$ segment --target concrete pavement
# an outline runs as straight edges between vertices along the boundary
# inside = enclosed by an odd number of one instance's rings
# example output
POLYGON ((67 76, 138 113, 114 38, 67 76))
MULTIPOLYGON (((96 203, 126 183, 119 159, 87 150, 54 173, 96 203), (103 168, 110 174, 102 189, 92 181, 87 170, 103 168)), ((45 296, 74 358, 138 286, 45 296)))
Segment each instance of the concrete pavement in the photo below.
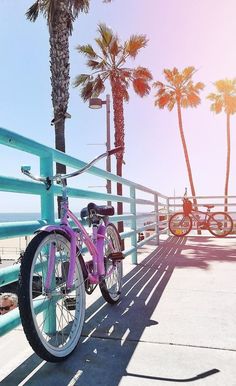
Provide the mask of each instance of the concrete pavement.
POLYGON ((140 386, 189 384, 220 386, 236 386, 236 286, 235 282, 236 272, 236 238, 219 239, 203 236, 190 236, 182 239, 170 237, 166 240, 162 240, 158 248, 150 244, 140 249, 138 266, 131 265, 129 257, 125 261, 123 294, 121 302, 116 306, 110 306, 103 301, 98 290, 91 296, 87 298, 87 306, 86 319, 80 344, 72 356, 61 364, 45 363, 32 352, 20 327, 1 338, 1 368, 0 373, 1 385, 6 386, 20 385, 69 386, 77 385, 84 386, 140 386))

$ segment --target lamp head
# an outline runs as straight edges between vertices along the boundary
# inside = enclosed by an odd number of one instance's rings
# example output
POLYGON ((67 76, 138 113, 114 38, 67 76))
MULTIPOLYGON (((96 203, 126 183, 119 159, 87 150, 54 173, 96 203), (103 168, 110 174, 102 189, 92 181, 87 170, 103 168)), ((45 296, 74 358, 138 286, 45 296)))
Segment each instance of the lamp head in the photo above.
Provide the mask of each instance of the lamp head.
POLYGON ((98 109, 102 108, 102 100, 99 98, 90 98, 89 101, 89 108, 94 109, 98 109))

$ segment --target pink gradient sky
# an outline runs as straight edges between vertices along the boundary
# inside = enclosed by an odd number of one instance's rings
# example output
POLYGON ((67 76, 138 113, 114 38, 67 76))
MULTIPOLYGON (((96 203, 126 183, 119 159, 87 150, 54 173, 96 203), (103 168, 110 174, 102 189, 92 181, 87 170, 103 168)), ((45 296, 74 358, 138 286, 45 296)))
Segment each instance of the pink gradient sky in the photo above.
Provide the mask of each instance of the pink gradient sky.
MULTIPOLYGON (((205 82, 206 87, 202 95, 202 103, 198 108, 183 111, 183 121, 197 195, 222 195, 224 191, 226 155, 226 119, 224 114, 215 115, 209 110, 210 104, 205 98, 207 94, 214 90, 213 82, 219 79, 236 77, 236 51, 235 47, 236 25, 235 21, 236 7, 235 0, 145 0, 115 0, 110 4, 104 4, 99 0, 92 0, 89 14, 80 16, 76 22, 70 46, 71 50, 71 81, 79 73, 85 71, 84 58, 79 56, 75 50, 76 44, 91 43, 96 35, 96 27, 99 22, 106 22, 123 40, 135 33, 146 34, 150 40, 147 48, 142 50, 133 64, 147 66, 152 71, 154 80, 163 80, 162 72, 164 68, 194 66, 199 70, 193 80, 205 82)), ((52 113, 50 94, 48 54, 48 34, 45 21, 42 19, 33 24, 25 20, 24 13, 34 0, 17 2, 2 0, 1 5, 0 19, 1 69, 0 74, 1 94, 0 98, 1 126, 51 146, 54 142, 54 134, 50 124, 52 113), (9 29, 9 16, 12 21, 9 29)), ((130 101, 125 107, 126 149, 124 175, 127 178, 155 189, 167 195, 182 195, 185 187, 189 185, 178 129, 177 114, 175 110, 171 113, 154 107, 154 90, 149 97, 142 99, 131 93, 130 101)), ((81 100, 77 89, 71 88, 69 111, 73 118, 67 122, 67 153, 87 161, 105 148, 101 146, 88 146, 87 143, 105 143, 105 110, 93 112, 81 100)), ((0 174, 20 177, 19 168, 22 163, 36 162, 29 157, 2 149, 0 156, 0 174), (6 167, 6 157, 11 153, 11 162, 6 167)), ((236 116, 231 118, 232 147, 231 170, 229 193, 235 196, 236 178, 236 116)), ((37 210, 34 200, 26 204, 13 203, 6 194, 0 211, 6 211, 6 202, 11 201, 11 209, 21 211, 37 210)), ((84 187, 92 184, 85 178, 80 181, 84 187)))

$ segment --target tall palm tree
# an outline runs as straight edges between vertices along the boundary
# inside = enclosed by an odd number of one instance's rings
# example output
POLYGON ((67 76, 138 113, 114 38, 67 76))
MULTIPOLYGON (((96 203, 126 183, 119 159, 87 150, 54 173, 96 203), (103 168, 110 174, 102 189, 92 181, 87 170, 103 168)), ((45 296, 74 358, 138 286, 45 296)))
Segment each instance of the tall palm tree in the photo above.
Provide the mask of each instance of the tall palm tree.
POLYGON ((153 86, 157 89, 157 93, 155 95, 155 105, 161 109, 167 107, 170 112, 176 105, 177 107, 179 130, 184 152, 187 169, 191 191, 191 193, 194 198, 193 202, 196 208, 197 207, 196 194, 192 174, 190 162, 187 147, 183 128, 182 117, 182 108, 195 107, 199 105, 201 100, 199 96, 200 90, 204 89, 204 84, 200 82, 194 84, 192 78, 196 71, 194 67, 190 66, 183 69, 182 73, 176 68, 174 66, 173 70, 168 69, 164 69, 164 76, 167 83, 165 84, 159 81, 155 82, 153 86))
MULTIPOLYGON (((145 47, 147 43, 147 39, 145 35, 133 35, 126 41, 122 44, 116 34, 104 24, 98 24, 98 36, 95 40, 97 47, 96 51, 90 44, 84 45, 79 45, 77 48, 78 52, 83 54, 87 59, 87 65, 91 71, 89 74, 81 74, 76 77, 74 84, 76 87, 80 87, 82 100, 87 101, 89 98, 99 96, 105 89, 105 85, 106 81, 110 83, 113 101, 115 136, 115 146, 120 146, 124 147, 125 142, 124 105, 129 99, 128 89, 131 83, 134 90, 138 95, 142 97, 149 94, 150 90, 149 82, 153 79, 150 72, 147 68, 139 66, 135 68, 128 67, 127 64, 128 59, 135 59, 141 48, 145 47)), ((123 151, 116 154, 117 162, 116 170, 118 176, 122 176, 123 151)), ((118 203, 117 210, 118 215, 123 213, 123 208, 122 203, 118 203)), ((117 194, 122 196, 122 185, 117 183, 117 194)), ((120 233, 123 229, 123 224, 119 222, 118 227, 120 233)))
MULTIPOLYGON (((69 73, 70 69, 69 54, 69 36, 71 35, 74 21, 80 12, 87 12, 89 7, 89 0, 38 0, 27 10, 26 15, 29 20, 34 22, 41 13, 46 18, 49 31, 50 55, 50 63, 51 79, 52 93, 51 93, 53 108, 53 113, 54 117, 52 121, 55 128, 55 148, 61 151, 65 152, 65 118, 70 116, 67 111, 69 96, 69 88, 70 78, 69 73)), ((65 173, 66 169, 65 165, 57 164, 56 169, 57 173, 65 173)))
POLYGON ((236 112, 236 79, 226 79, 222 80, 219 80, 214 83, 217 93, 211 93, 206 97, 212 101, 211 110, 217 114, 222 112, 222 109, 226 114, 226 129, 227 147, 226 168, 225 187, 224 191, 225 199, 225 205, 224 210, 227 211, 228 209, 228 189, 230 170, 231 141, 230 138, 230 116, 236 112))

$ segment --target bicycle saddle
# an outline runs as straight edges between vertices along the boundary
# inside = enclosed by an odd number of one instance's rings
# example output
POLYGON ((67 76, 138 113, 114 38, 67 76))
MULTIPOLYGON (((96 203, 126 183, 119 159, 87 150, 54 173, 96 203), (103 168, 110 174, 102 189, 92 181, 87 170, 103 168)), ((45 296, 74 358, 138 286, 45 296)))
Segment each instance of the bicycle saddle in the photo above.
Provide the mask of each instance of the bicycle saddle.
POLYGON ((93 203, 89 203, 88 206, 82 209, 80 214, 81 218, 82 219, 83 219, 89 216, 93 215, 110 216, 114 215, 114 207, 112 206, 103 205, 99 206, 93 203))
POLYGON ((202 205, 205 207, 209 209, 215 208, 214 207, 214 205, 204 204, 206 205, 202 205))

